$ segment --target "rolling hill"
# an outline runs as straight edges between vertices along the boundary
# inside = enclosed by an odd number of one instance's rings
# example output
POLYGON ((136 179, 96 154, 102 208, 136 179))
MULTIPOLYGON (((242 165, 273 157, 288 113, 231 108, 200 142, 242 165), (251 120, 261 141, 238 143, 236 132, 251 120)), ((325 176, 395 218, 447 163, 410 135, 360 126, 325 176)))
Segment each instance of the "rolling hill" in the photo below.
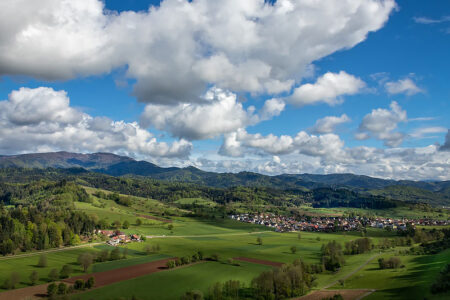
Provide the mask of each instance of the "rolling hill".
POLYGON ((175 167, 164 168, 146 161, 138 161, 129 157, 106 153, 83 154, 66 152, 55 152, 53 153, 42 153, 5 156, 0 156, 0 168, 60 168, 64 169, 73 168, 82 168, 89 171, 115 176, 142 176, 172 182, 183 182, 212 187, 255 186, 260 186, 284 189, 313 189, 326 187, 337 188, 346 188, 374 195, 381 195, 395 199, 400 198, 405 201, 421 201, 433 204, 450 202, 450 181, 434 182, 381 179, 362 175, 348 174, 330 174, 326 175, 308 174, 286 174, 271 176, 250 172, 224 173, 207 172, 194 167, 179 168, 175 167))

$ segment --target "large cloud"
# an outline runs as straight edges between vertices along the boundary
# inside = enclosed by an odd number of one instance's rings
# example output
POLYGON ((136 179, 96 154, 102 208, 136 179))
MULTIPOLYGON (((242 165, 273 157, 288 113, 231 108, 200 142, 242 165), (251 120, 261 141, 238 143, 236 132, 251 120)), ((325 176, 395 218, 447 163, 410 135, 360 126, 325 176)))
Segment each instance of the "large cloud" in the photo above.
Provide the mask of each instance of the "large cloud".
POLYGON ((310 83, 302 85, 294 90, 294 93, 286 99, 294 105, 301 106, 319 103, 322 102, 332 105, 338 104, 342 102, 341 96, 346 95, 352 95, 361 91, 361 89, 365 87, 365 83, 360 79, 341 70, 339 73, 333 73, 329 72, 318 78, 315 84, 310 83))
POLYGON ((362 140, 372 137, 383 141, 386 146, 393 147, 399 146, 403 141, 405 134, 395 131, 399 122, 407 122, 407 113, 399 106, 397 102, 393 101, 390 105, 390 110, 380 108, 378 109, 373 109, 371 113, 366 115, 363 119, 359 127, 359 131, 355 136, 357 139, 362 140))
POLYGON ((156 140, 151 133, 143 129, 136 123, 127 123, 123 121, 114 121, 105 117, 93 117, 69 106, 69 99, 64 91, 57 91, 46 87, 34 88, 36 89, 22 88, 10 93, 8 100, 0 101, 0 153, 35 152, 62 150, 81 152, 89 152, 106 151, 126 154, 134 156, 153 157, 187 157, 192 147, 191 143, 184 140, 176 141, 170 145, 156 140))
POLYGON ((267 120, 279 115, 284 109, 285 105, 283 101, 278 99, 271 99, 266 101, 259 114, 255 114, 255 107, 251 106, 245 110, 240 102, 238 102, 236 94, 216 88, 211 88, 206 94, 204 103, 186 103, 175 106, 168 107, 167 105, 153 104, 147 105, 144 112, 141 117, 141 124, 147 127, 151 125, 158 129, 168 131, 174 136, 194 140, 205 139, 212 138, 223 133, 233 132, 240 128, 255 124, 261 121, 267 120))
MULTIPOLYGON (((137 80, 134 91, 140 101, 158 103, 174 103, 199 101, 207 86, 213 85, 236 92, 277 93, 288 91, 300 80, 304 71, 311 63, 336 51, 352 47, 366 39, 368 33, 381 28, 396 5, 393 0, 346 0, 300 1, 278 0, 273 5, 261 0, 237 0, 221 1, 195 0, 191 2, 180 0, 166 0, 144 12, 126 12, 118 13, 106 12, 100 0, 41 0, 5 0, 0 2, 0 74, 28 75, 45 79, 65 79, 109 72, 118 66, 127 66, 127 76, 137 80)), ((327 99, 334 96, 325 95, 327 99)))

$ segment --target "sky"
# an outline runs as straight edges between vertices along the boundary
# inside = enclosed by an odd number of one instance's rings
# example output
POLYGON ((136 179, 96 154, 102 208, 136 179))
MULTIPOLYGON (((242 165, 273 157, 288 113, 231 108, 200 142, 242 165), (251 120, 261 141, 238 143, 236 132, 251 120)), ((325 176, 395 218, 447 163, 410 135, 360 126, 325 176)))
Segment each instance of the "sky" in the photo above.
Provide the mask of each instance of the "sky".
POLYGON ((0 4, 0 155, 9 155, 37 152, 67 151, 84 153, 110 152, 152 162, 162 166, 194 166, 207 171, 226 172, 252 171, 272 175, 286 173, 352 173, 384 178, 422 180, 450 180, 450 2, 446 0, 423 1, 417 0, 276 0, 231 0, 225 1, 187 0, 104 0, 2 0, 0 4))

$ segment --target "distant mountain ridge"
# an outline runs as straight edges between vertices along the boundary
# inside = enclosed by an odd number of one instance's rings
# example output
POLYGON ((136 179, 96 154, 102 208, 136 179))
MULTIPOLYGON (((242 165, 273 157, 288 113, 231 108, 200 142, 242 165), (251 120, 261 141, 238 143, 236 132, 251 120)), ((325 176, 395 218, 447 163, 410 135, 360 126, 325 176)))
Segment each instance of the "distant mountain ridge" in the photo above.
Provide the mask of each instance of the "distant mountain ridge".
POLYGON ((244 186, 262 186, 278 188, 296 188, 303 187, 308 189, 322 187, 345 187, 363 190, 377 190, 392 186, 408 186, 434 192, 443 192, 450 194, 450 181, 434 182, 424 181, 388 180, 361 175, 349 174, 331 174, 327 175, 307 174, 286 174, 271 176, 251 172, 223 173, 207 172, 194 167, 179 168, 175 167, 164 168, 146 161, 138 161, 132 158, 108 153, 100 153, 84 154, 65 152, 53 152, 51 153, 39 153, 4 156, 0 156, 0 168, 80 168, 113 176, 144 176, 173 182, 177 181, 217 187, 244 186))

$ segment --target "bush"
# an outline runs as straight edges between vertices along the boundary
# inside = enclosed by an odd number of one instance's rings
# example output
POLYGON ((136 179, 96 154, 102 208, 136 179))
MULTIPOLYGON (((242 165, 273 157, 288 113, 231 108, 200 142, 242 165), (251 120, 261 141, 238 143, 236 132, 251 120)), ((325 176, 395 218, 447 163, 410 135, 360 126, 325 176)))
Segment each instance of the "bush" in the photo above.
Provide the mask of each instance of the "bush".
POLYGON ((58 280, 59 276, 57 269, 53 269, 49 272, 48 277, 50 281, 54 281, 58 280))
POLYGON ((126 220, 125 220, 122 225, 123 230, 124 229, 128 229, 130 225, 130 223, 126 220))
POLYGON ((105 249, 106 250, 102 250, 99 254, 98 252, 96 260, 98 262, 103 262, 108 261, 109 257, 110 253, 109 255, 109 250, 105 249))
POLYGON ((57 290, 57 294, 62 295, 66 294, 67 292, 67 288, 66 284, 61 282, 62 283, 59 283, 57 290))
POLYGON ((173 260, 171 260, 166 263, 167 268, 171 269, 175 267, 176 267, 176 262, 173 260))
POLYGON ((60 278, 65 279, 63 278, 68 278, 73 271, 72 267, 71 266, 66 264, 66 265, 63 266, 60 272, 60 278))
POLYGON ((48 298, 52 298, 57 294, 58 290, 58 286, 54 283, 52 283, 47 286, 47 295, 50 297, 48 298))
POLYGON ((12 272, 9 278, 5 280, 3 287, 6 289, 14 289, 16 285, 20 282, 20 276, 18 272, 12 272))
POLYGON ((95 284, 95 280, 94 277, 89 277, 87 281, 84 283, 84 287, 88 289, 89 289, 93 288, 95 284))
POLYGON ((142 220, 139 218, 137 218, 135 223, 137 227, 138 226, 141 226, 142 224, 142 220))
POLYGON ((257 245, 263 245, 263 241, 261 237, 257 237, 256 241, 257 245))
POLYGON ((84 280, 81 279, 77 279, 74 284, 73 286, 75 290, 82 290, 84 287, 84 280))
POLYGON ((121 250, 117 247, 113 249, 110 254, 110 260, 117 260, 121 258, 120 251, 121 250))
POLYGON ((46 255, 42 254, 41 256, 40 254, 39 260, 37 266, 43 268, 43 267, 47 267, 48 264, 46 255))
POLYGON ((180 299, 183 300, 204 300, 202 292, 197 290, 192 290, 194 291, 189 291, 184 294, 180 299))
POLYGON ((324 298, 321 300, 344 300, 343 296, 340 294, 335 294, 334 296, 328 298, 324 298))
POLYGON ((39 276, 37 272, 37 271, 34 270, 30 275, 29 277, 31 285, 35 285, 38 280, 39 280, 39 276))
POLYGON ((219 255, 216 253, 212 253, 214 254, 211 254, 210 260, 214 261, 218 261, 219 259, 219 255))
POLYGON ((297 247, 295 246, 291 246, 290 250, 292 254, 295 254, 297 251, 297 247))
POLYGON ((189 256, 185 256, 181 258, 181 261, 182 265, 190 264, 191 262, 191 260, 189 256))

